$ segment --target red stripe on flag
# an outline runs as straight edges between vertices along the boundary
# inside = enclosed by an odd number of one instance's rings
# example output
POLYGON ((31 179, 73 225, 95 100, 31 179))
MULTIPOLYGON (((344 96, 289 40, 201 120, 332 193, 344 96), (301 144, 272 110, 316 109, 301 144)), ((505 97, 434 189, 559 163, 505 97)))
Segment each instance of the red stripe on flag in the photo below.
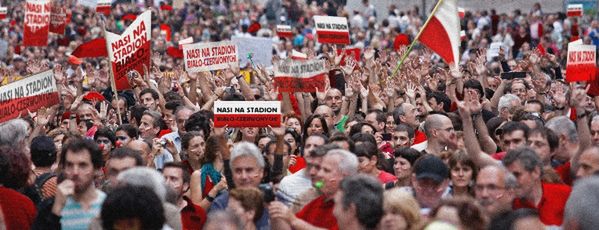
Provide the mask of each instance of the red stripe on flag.
POLYGON ((8 120, 16 118, 21 114, 27 114, 27 110, 33 112, 37 111, 40 107, 50 107, 59 103, 59 97, 58 92, 51 92, 53 93, 40 94, 40 95, 18 98, 0 102, 0 122, 8 121, 8 120))
POLYGON ((82 44, 74 50, 71 54, 79 58, 98 57, 106 57, 108 56, 106 46, 106 40, 103 38, 97 38, 82 44))
POLYGON ((315 92, 317 87, 320 92, 324 91, 325 74, 322 74, 307 78, 289 77, 275 77, 275 84, 278 88, 280 92, 315 92))
POLYGON ((453 57, 451 42, 448 33, 443 26, 440 21, 436 17, 432 17, 427 26, 423 31, 419 39, 420 42, 435 52, 445 60, 448 64, 454 62, 453 57))
POLYGON ((349 32, 345 31, 317 31, 318 41, 318 42, 322 43, 343 44, 350 44, 350 39, 349 32))
POLYGON ((273 127, 279 127, 281 124, 281 114, 214 114, 214 127, 224 127, 226 124, 229 127, 268 127, 269 125, 273 127))

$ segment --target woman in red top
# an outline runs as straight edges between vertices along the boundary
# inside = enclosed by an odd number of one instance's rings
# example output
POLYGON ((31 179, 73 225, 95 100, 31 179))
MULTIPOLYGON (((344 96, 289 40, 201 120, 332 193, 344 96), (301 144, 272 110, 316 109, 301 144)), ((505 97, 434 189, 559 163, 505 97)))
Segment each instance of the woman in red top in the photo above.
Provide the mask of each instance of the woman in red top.
POLYGON ((381 157, 375 144, 368 142, 360 142, 355 145, 355 149, 354 153, 358 158, 359 163, 358 166, 358 171, 361 173, 367 174, 372 176, 378 178, 381 183, 384 184, 396 181, 397 179, 394 175, 379 169, 377 166, 379 165, 379 159, 383 160, 384 158, 381 157))

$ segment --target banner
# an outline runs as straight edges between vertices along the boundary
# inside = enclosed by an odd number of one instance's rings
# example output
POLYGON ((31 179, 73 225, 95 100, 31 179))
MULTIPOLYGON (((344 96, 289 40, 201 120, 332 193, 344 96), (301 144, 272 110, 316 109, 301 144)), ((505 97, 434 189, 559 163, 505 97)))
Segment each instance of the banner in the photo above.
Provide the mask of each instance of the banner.
POLYGON ((4 122, 16 118, 21 114, 26 115, 28 110, 34 112, 43 107, 50 107, 59 103, 59 96, 52 70, 48 70, 28 77, 1 87, 0 88, 0 122, 4 122))
POLYGON ((281 118, 282 114, 281 109, 281 101, 214 101, 214 127, 223 127, 226 125, 229 127, 268 127, 269 125, 272 127, 279 127, 281 124, 281 118))
POLYGON ((78 4, 89 8, 92 9, 96 9, 98 1, 99 0, 78 0, 78 4))
POLYGON ((193 37, 189 37, 178 41, 178 45, 179 47, 177 48, 182 49, 183 49, 183 45, 192 44, 193 42, 193 37))
POLYGON ((566 70, 566 82, 583 81, 591 81, 595 79, 596 63, 596 49, 594 45, 577 45, 569 44, 568 47, 567 63, 566 70))
POLYGON ((52 4, 51 10, 50 21, 49 32, 55 33, 58 34, 64 34, 65 32, 66 26, 68 22, 68 17, 67 10, 65 5, 62 5, 58 2, 56 2, 52 4))
POLYGON ((293 34, 291 26, 287 25, 277 25, 276 28, 276 32, 278 37, 285 38, 292 38, 293 36, 293 34))
POLYGON ((51 2, 48 0, 27 0, 26 5, 26 9, 24 23, 24 37, 23 46, 46 46, 47 44, 49 30, 51 9, 51 2))
POLYGON ((241 66, 245 66, 249 64, 256 65, 262 64, 266 67, 272 66, 272 46, 273 42, 271 38, 248 37, 232 37, 232 41, 237 45, 238 49, 239 65, 241 66))
POLYGON ((151 52, 150 48, 151 42, 151 11, 148 10, 137 17, 135 21, 132 22, 122 35, 106 32, 106 39, 109 59, 112 63, 112 69, 117 90, 122 90, 131 88, 127 76, 130 71, 135 70, 144 75, 143 66, 145 65, 150 69, 150 62, 151 52))
MULTIPOLYGON (((492 43, 491 43, 487 52, 487 61, 491 62, 493 58, 499 56, 500 50, 502 48, 503 44, 502 42, 494 42, 492 43)), ((507 54, 507 49, 506 51, 504 47, 504 50, 507 54)))
POLYGON ((5 19, 7 15, 7 7, 0 7, 0 20, 5 19))
MULTIPOLYGON (((361 49, 359 48, 348 48, 344 49, 338 49, 337 51, 337 55, 342 55, 342 51, 343 52, 345 56, 341 58, 340 65, 343 66, 345 65, 346 56, 353 56, 355 60, 359 62, 360 61, 361 53, 361 49)), ((356 68, 358 67, 357 65, 356 68)))
POLYGON ((111 12, 111 0, 97 0, 96 12, 104 14, 104 15, 109 16, 111 12))
POLYGON ((578 17, 583 16, 583 4, 568 4, 567 12, 567 16, 570 17, 578 17))
POLYGON ((225 69, 230 65, 237 67, 238 65, 238 50, 236 45, 230 41, 224 41, 220 42, 200 43, 185 45, 183 45, 183 50, 185 69, 188 72, 196 72, 225 69))
POLYGON ((314 16, 315 25, 317 37, 319 43, 345 44, 350 44, 349 28, 348 26, 347 19, 344 17, 318 16, 314 16))
POLYGON ((289 60, 280 62, 274 67, 275 79, 275 84, 278 88, 280 92, 315 92, 318 87, 318 91, 324 91, 325 83, 325 79, 327 71, 325 67, 325 61, 317 59, 316 60, 300 61, 293 61, 289 60))

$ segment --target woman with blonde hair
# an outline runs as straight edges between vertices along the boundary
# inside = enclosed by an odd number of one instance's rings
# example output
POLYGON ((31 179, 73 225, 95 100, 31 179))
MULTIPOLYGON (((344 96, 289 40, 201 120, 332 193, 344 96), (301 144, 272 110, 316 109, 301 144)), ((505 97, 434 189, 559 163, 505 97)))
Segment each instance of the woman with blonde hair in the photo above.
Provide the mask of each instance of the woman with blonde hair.
POLYGON ((411 194, 398 188, 395 188, 384 192, 384 215, 379 224, 379 230, 412 230, 419 226, 421 222, 420 206, 411 194))

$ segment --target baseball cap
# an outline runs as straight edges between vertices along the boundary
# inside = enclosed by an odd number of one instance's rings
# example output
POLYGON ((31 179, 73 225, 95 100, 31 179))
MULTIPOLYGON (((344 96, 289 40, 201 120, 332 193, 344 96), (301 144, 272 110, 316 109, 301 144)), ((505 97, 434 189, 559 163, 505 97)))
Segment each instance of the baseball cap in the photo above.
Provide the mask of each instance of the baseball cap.
POLYGON ((431 179, 438 183, 442 182, 449 177, 449 169, 445 163, 439 157, 429 154, 423 156, 415 162, 414 168, 414 172, 417 180, 424 179, 431 179))

